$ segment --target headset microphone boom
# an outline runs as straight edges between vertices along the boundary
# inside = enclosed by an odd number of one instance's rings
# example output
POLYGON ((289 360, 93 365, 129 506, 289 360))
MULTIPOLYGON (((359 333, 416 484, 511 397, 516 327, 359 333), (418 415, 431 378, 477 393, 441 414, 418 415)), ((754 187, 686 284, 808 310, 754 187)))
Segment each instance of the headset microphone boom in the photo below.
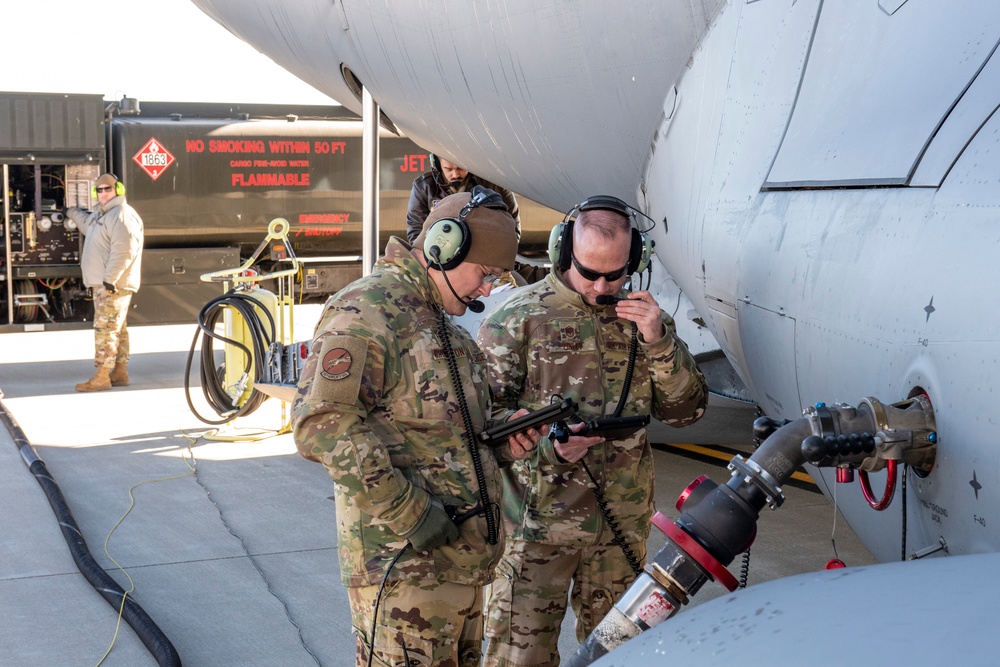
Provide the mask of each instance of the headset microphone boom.
MULTIPOLYGON (((451 284, 446 272, 442 267, 441 271, 446 283, 453 295, 471 311, 476 314, 480 314, 485 311, 485 306, 482 302, 475 299, 467 300, 458 295, 451 284)), ((432 245, 428 251, 433 261, 440 267, 442 263, 440 260, 440 248, 436 245, 432 245)))

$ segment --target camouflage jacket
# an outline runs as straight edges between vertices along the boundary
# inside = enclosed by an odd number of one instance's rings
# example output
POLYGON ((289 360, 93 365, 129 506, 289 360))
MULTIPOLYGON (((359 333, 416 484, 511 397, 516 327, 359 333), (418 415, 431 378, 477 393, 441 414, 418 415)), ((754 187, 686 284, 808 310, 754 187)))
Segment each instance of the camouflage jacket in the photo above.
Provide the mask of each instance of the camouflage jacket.
MULTIPOLYGON (((474 431, 484 428, 491 408, 485 358, 467 331, 445 317, 439 325, 435 303, 442 303, 439 291, 403 242, 393 238, 370 275, 352 283, 329 299, 317 328, 310 356, 304 366, 291 414, 296 447, 303 456, 322 462, 335 483, 339 557, 343 583, 347 586, 378 585, 391 559, 408 543, 406 537, 416 526, 432 496, 461 513, 479 505, 479 487, 470 452, 465 441, 465 425, 453 387, 448 358, 441 341, 439 326, 446 327, 474 431)), ((481 514, 459 524, 460 537, 449 545, 429 551, 408 550, 393 569, 389 579, 432 579, 467 584, 488 583, 502 547, 502 525, 498 522, 500 544, 488 545, 485 516, 481 514)), ((496 459, 490 448, 478 447, 491 504, 499 503, 502 486, 496 459)))
MULTIPOLYGON (((477 340, 488 358, 494 401, 494 417, 504 419, 518 408, 537 409, 548 404, 555 393, 576 400, 583 419, 613 415, 623 387, 632 335, 632 322, 616 317, 614 306, 590 306, 553 271, 543 281, 530 286, 501 304, 483 323, 477 340)), ((504 514, 508 538, 550 544, 581 546, 614 543, 612 534, 598 508, 589 478, 581 463, 567 463, 558 458, 550 441, 544 437, 533 455, 504 471, 504 514)), ((707 399, 706 382, 684 343, 677 337, 674 322, 666 313, 662 314, 667 333, 661 340, 647 343, 639 336, 631 389, 621 416, 650 414, 672 426, 686 426, 702 417, 707 399)), ((645 428, 625 439, 593 445, 584 458, 602 489, 628 544, 647 539, 652 508, 653 484, 652 455, 645 428)))

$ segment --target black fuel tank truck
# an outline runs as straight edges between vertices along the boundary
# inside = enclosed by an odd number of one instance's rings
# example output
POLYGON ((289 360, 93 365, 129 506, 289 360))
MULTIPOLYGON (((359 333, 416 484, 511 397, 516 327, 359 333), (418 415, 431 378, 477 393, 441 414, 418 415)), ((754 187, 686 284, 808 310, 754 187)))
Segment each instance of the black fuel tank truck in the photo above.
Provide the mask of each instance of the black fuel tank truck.
MULTIPOLYGON (((200 281, 200 275, 242 265, 267 235, 269 222, 280 217, 289 221, 288 239, 303 268, 297 288, 305 297, 322 298, 361 275, 362 231, 362 124, 360 118, 339 106, 309 106, 144 102, 126 98, 108 103, 101 96, 36 93, 0 93, 0 164, 4 205, 0 222, 0 330, 14 331, 74 328, 92 320, 92 305, 80 279, 80 235, 63 213, 69 206, 94 207, 92 185, 101 172, 112 171, 124 181, 129 202, 143 218, 145 230, 142 287, 133 300, 130 325, 194 322, 201 305, 221 293, 222 285, 200 281)), ((380 132, 380 249, 391 235, 405 237, 406 208, 412 180, 429 167, 426 150, 384 128, 380 132)), ((524 247, 543 246, 559 214, 527 200, 520 200, 524 247)), ((287 251, 276 242, 260 258, 264 274, 279 266, 287 251)))

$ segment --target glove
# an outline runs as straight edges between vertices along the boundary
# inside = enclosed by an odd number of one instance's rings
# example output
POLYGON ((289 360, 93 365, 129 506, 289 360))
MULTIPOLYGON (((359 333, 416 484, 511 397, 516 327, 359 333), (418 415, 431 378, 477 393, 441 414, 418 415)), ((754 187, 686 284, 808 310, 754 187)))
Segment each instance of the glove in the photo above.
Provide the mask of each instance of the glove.
POLYGON ((115 293, 117 292, 117 288, 112 284, 104 280, 103 285, 106 291, 110 293, 115 293))
POLYGON ((419 551, 428 551, 452 542, 460 535, 457 527, 438 502, 432 500, 417 526, 406 536, 413 547, 419 551))

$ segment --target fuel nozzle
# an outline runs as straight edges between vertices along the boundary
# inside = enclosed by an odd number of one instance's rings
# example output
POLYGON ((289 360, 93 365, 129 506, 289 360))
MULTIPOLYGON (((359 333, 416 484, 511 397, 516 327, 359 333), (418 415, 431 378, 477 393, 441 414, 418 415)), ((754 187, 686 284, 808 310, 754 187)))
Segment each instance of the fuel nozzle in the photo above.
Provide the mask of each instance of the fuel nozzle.
POLYGON ((683 513, 675 522, 659 512, 650 521, 668 537, 660 550, 646 565, 637 579, 595 629, 568 663, 572 667, 588 665, 622 643, 671 618, 710 578, 732 591, 738 587, 738 581, 725 567, 736 555, 749 547, 756 535, 757 510, 764 504, 763 494, 755 493, 757 507, 740 496, 748 483, 738 470, 727 485, 719 485, 704 476, 697 478, 680 494, 676 506, 683 513))

